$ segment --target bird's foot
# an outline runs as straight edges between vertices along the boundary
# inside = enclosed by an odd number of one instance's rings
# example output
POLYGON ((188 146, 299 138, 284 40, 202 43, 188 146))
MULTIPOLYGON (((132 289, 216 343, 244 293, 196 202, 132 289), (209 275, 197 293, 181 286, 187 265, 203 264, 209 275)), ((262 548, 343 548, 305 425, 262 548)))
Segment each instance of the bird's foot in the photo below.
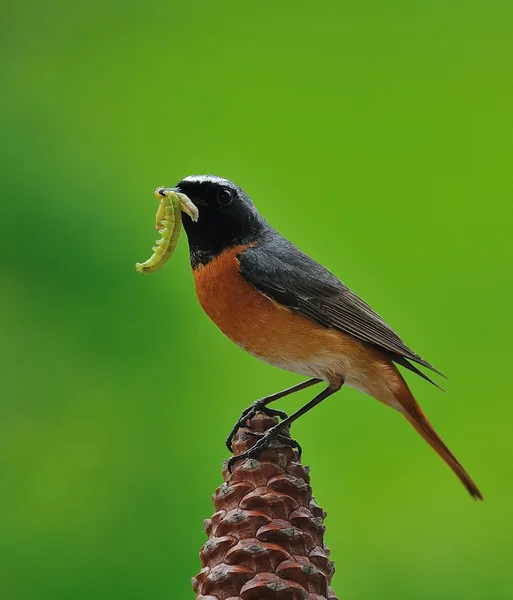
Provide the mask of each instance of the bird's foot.
POLYGON ((277 417, 282 419, 286 419, 288 415, 283 411, 269 408, 265 404, 265 398, 257 400, 244 410, 226 440, 226 445, 229 451, 233 452, 232 443, 233 439, 238 430, 246 426, 246 422, 252 419, 256 414, 260 412, 270 417, 277 417))
POLYGON ((273 440, 277 440, 283 444, 297 450, 298 454, 298 461, 301 457, 302 451, 300 444, 288 435, 284 433, 284 429, 289 426, 287 423, 283 422, 271 428, 264 433, 257 433, 249 431, 248 434, 249 435, 259 438, 255 445, 242 453, 231 457, 228 462, 228 469, 230 473, 234 465, 237 461, 255 457, 261 452, 265 450, 269 447, 273 440))

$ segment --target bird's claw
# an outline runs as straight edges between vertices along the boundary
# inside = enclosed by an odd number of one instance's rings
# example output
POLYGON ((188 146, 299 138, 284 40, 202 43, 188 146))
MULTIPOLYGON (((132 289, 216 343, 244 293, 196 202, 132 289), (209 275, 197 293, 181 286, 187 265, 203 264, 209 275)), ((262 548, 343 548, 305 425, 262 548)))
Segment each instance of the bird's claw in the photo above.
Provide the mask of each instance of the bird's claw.
POLYGON ((229 451, 232 452, 232 442, 235 435, 239 429, 246 426, 246 422, 252 419, 256 414, 260 412, 270 417, 277 417, 281 419, 285 419, 289 416, 284 411, 273 409, 266 406, 263 399, 254 401, 248 408, 246 408, 242 413, 226 440, 226 445, 229 451))
POLYGON ((280 423, 263 433, 257 433, 248 431, 249 435, 259 438, 255 445, 242 453, 231 457, 228 462, 227 467, 230 474, 234 465, 237 461, 255 457, 255 456, 269 447, 273 439, 275 439, 292 448, 297 450, 298 456, 298 461, 301 457, 302 451, 300 444, 295 440, 282 432, 284 423, 280 423))

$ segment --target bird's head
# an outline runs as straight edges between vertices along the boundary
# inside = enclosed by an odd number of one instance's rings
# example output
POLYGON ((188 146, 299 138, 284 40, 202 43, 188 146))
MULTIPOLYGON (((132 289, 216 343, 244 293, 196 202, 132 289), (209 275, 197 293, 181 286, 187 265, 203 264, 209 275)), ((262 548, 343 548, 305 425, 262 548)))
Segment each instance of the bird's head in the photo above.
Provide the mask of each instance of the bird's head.
POLYGON ((265 225, 265 221, 258 212, 248 195, 239 186, 227 179, 211 175, 193 175, 182 179, 174 189, 186 195, 197 207, 199 211, 199 219, 195 222, 187 214, 183 214, 183 224, 187 234, 193 262, 205 262, 226 249, 254 241, 265 225))

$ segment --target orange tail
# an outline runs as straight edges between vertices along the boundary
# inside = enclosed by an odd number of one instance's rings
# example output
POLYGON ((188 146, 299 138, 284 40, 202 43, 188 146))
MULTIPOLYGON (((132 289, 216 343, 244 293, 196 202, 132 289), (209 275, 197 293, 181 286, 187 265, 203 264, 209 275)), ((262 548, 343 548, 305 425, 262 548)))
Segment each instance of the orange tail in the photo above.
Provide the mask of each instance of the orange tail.
POLYGON ((403 379, 403 384, 396 396, 404 410, 404 416, 424 439, 429 444, 454 472, 474 499, 484 500, 484 499, 479 489, 459 462, 435 431, 413 396, 403 379))

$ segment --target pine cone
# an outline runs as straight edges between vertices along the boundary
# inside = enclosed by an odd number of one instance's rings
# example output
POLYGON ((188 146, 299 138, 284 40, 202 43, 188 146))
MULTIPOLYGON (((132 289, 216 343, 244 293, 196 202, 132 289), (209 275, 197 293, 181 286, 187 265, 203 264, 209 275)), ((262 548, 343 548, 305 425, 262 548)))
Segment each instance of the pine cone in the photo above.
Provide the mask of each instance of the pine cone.
MULTIPOLYGON (((329 586, 334 572, 334 563, 328 559, 329 551, 324 544, 324 520, 327 514, 315 503, 309 483, 309 469, 298 462, 296 451, 278 441, 273 441, 272 446, 253 459, 237 462, 230 474, 225 463, 223 470, 224 484, 219 487, 213 497, 216 513, 204 523, 208 539, 200 553, 203 568, 193 580, 193 587, 198 600, 338 600, 329 586)), ((248 424, 248 429, 240 429, 233 442, 234 452, 238 454, 253 446, 256 440, 247 430, 262 433, 276 424, 277 420, 259 413, 248 424)))

